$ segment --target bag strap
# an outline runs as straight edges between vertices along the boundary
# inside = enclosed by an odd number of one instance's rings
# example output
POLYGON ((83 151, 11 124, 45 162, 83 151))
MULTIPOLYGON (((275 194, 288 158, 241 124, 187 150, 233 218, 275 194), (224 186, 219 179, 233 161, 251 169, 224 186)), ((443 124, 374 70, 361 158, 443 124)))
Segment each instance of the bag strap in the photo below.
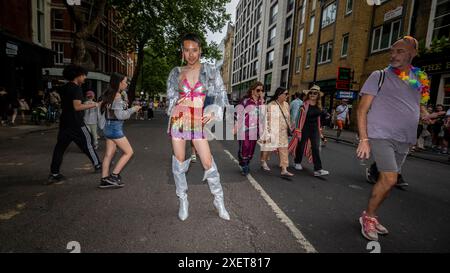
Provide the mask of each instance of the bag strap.
POLYGON ((278 102, 277 100, 276 102, 279 107, 285 121, 288 127, 289 129, 290 127, 290 126, 288 122, 282 109, 279 103, 278 102))
POLYGON ((378 83, 378 87, 377 94, 379 93, 381 89, 385 79, 385 71, 383 70, 379 70, 380 74, 380 75, 378 83))

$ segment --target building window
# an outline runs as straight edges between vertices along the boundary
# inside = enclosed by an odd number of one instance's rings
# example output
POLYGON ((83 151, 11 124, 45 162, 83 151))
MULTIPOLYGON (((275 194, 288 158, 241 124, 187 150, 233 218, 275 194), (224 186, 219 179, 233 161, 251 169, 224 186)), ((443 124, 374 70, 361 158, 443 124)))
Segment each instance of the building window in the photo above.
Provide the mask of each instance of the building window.
POLYGON ((301 62, 301 58, 299 55, 297 58, 296 56, 295 65, 295 72, 296 74, 300 73, 301 62))
POLYGON ((256 76, 259 69, 259 61, 257 60, 253 63, 253 67, 252 76, 256 76))
POLYGON ((261 23, 259 23, 255 28, 253 34, 254 32, 254 40, 256 40, 260 37, 261 27, 261 23))
POLYGON ((345 14, 347 15, 351 13, 352 13, 353 5, 353 0, 347 0, 346 5, 346 10, 345 14))
POLYGON ((254 57, 254 58, 258 57, 260 52, 260 43, 259 41, 255 44, 254 57))
POLYGON ((346 57, 348 53, 349 38, 349 34, 345 34, 343 37, 342 44, 341 53, 341 57, 346 57))
POLYGON ((266 70, 272 69, 273 67, 274 56, 274 52, 273 50, 269 52, 268 51, 266 58, 266 70))
POLYGON ((271 7, 270 12, 270 16, 269 25, 271 25, 276 21, 278 10, 278 3, 277 3, 271 7))
POLYGON ((288 14, 293 8, 294 6, 294 0, 288 0, 287 11, 288 14))
POLYGON ((64 63, 64 43, 52 42, 52 50, 56 52, 56 54, 54 57, 54 63, 57 65, 63 65, 64 63))
POLYGON ((398 20, 392 22, 376 28, 373 30, 372 45, 372 53, 384 50, 390 48, 391 45, 399 38, 400 34, 400 28, 401 22, 402 21, 398 20))
POLYGON ((106 69, 106 54, 100 51, 98 53, 99 58, 99 62, 98 69, 103 72, 107 72, 105 71, 106 69))
POLYGON ((437 0, 436 9, 434 18, 433 23, 433 31, 432 38, 434 39, 438 39, 444 36, 449 36, 450 30, 450 0, 437 0))
POLYGON ((284 39, 287 39, 291 37, 292 31, 292 18, 294 17, 290 16, 286 19, 286 27, 285 25, 286 32, 285 30, 285 35, 284 39))
POLYGON ((264 82, 264 88, 265 92, 270 92, 272 80, 272 73, 269 73, 265 75, 264 82))
POLYGON ((450 107, 450 77, 446 77, 448 78, 444 78, 444 92, 443 99, 442 103, 445 108, 450 107))
POLYGON ((318 57, 319 55, 318 63, 321 64, 331 62, 332 56, 332 41, 325 43, 320 45, 319 48, 318 57))
POLYGON ((281 71, 280 85, 281 87, 285 87, 286 89, 287 85, 288 73, 288 69, 285 69, 281 71))
POLYGON ((276 27, 272 27, 274 28, 270 29, 268 39, 267 47, 270 47, 274 45, 275 43, 276 31, 276 27))
POLYGON ((301 45, 303 43, 304 29, 305 28, 300 28, 298 38, 298 44, 301 45))
POLYGON ((38 0, 37 3, 37 36, 38 42, 42 44, 44 42, 45 36, 45 27, 44 8, 44 0, 38 0))
POLYGON ((304 0, 303 2, 301 14, 301 24, 304 24, 305 21, 306 11, 307 0, 304 0))
POLYGON ((324 8, 322 18, 322 28, 323 28, 335 22, 336 18, 336 11, 337 7, 336 2, 333 3, 324 8))
POLYGON ((314 30, 315 18, 315 16, 311 16, 310 21, 310 26, 309 33, 310 35, 313 34, 314 30))
POLYGON ((311 49, 307 49, 306 58, 305 68, 309 68, 311 64, 311 49))
POLYGON ((262 4, 260 4, 258 8, 257 15, 257 20, 259 20, 261 18, 262 14, 262 4))
POLYGON ((64 12, 65 11, 56 9, 52 11, 53 17, 53 29, 61 30, 64 29, 64 12))
POLYGON ((283 54, 282 65, 287 65, 289 63, 290 49, 290 43, 288 43, 284 45, 283 50, 283 54))

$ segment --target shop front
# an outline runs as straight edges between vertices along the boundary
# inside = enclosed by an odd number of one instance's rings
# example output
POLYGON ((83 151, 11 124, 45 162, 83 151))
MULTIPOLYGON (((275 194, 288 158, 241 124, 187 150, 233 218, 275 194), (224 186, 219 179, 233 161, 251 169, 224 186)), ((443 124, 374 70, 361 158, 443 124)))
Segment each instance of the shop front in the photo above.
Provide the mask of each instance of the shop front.
POLYGON ((53 66, 54 52, 51 50, 29 42, 24 41, 0 31, 0 85, 6 89, 10 95, 14 97, 20 95, 28 99, 31 99, 38 95, 38 92, 45 89, 43 82, 42 67, 53 66))
POLYGON ((425 71, 428 75, 431 81, 430 84, 430 100, 429 104, 434 105, 443 104, 445 109, 450 108, 450 57, 447 55, 442 53, 440 54, 427 54, 422 57, 418 58, 414 63, 414 65, 419 67, 425 71))

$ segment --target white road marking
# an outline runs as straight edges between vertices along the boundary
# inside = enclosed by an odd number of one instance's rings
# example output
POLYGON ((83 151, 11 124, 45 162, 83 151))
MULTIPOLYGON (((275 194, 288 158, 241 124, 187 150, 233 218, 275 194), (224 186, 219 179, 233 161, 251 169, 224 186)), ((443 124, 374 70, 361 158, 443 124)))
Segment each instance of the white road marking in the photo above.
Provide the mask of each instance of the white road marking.
MULTIPOLYGON (((296 239, 299 244, 305 249, 307 253, 317 253, 317 251, 314 247, 304 236, 301 231, 297 228, 293 222, 281 209, 271 198, 254 178, 249 174, 247 177, 252 186, 256 189, 272 209, 275 213, 282 223, 286 225, 296 239)), ((234 163, 240 164, 228 150, 224 149, 224 151, 230 158, 234 163)))

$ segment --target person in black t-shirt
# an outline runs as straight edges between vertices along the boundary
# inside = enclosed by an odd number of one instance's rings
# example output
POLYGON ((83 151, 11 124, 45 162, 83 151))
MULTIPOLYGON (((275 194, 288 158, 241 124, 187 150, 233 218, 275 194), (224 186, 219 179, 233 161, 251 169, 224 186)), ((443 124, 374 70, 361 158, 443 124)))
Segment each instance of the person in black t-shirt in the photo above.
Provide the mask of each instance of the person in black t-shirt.
POLYGON ((83 95, 81 87, 85 80, 88 72, 82 67, 75 65, 70 65, 64 68, 63 75, 69 82, 61 88, 61 103, 62 111, 60 119, 60 126, 56 145, 54 149, 51 167, 51 173, 48 179, 48 185, 63 180, 64 176, 60 174, 60 169, 63 159, 64 152, 72 141, 76 143, 79 148, 87 155, 93 164, 96 171, 101 170, 101 163, 98 156, 94 150, 92 137, 85 124, 83 118, 83 111, 90 108, 99 107, 99 103, 91 104, 82 104, 83 99, 83 95))

